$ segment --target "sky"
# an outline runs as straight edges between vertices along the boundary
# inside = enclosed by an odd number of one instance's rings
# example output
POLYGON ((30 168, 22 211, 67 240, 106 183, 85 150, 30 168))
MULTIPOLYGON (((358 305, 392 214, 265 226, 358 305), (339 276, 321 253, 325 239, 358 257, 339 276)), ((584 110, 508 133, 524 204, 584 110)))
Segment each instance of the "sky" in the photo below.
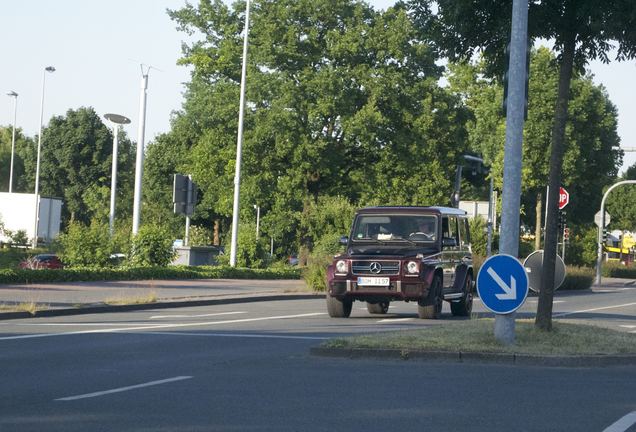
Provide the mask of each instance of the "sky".
MULTIPOLYGON (((148 144, 156 135, 169 131, 171 113, 181 108, 183 83, 189 81, 189 69, 175 64, 181 54, 181 42, 187 38, 166 15, 166 9, 180 9, 186 0, 121 0, 97 1, 75 0, 22 0, 3 3, 0 25, 0 47, 4 59, 0 72, 0 90, 5 94, 11 91, 18 93, 17 124, 29 137, 38 134, 44 67, 55 66, 56 72, 46 73, 44 100, 44 124, 54 115, 63 115, 70 109, 93 107, 98 114, 115 113, 128 117, 132 122, 124 128, 134 141, 138 137, 141 73, 140 63, 151 66, 148 83, 145 140, 148 144)), ((632 82, 636 74, 636 61, 604 63, 592 62, 589 68, 594 75, 594 81, 605 86, 612 101, 618 108, 619 118, 618 131, 623 148, 636 147, 636 85, 632 82)), ((0 125, 13 125, 14 99, 4 95, 0 111, 0 125)), ((395 0, 369 0, 369 4, 380 10, 393 4, 395 0)), ((622 169, 636 163, 636 152, 627 152, 622 169)))

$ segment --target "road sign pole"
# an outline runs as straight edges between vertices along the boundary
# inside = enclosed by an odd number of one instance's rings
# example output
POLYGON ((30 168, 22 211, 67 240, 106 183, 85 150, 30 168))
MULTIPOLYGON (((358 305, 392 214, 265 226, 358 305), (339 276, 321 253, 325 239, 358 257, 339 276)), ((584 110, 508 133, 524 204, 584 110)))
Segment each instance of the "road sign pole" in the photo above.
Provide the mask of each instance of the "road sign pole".
MULTIPOLYGON (((519 241, 519 217, 521 186, 522 148, 525 101, 526 63, 528 42, 527 37, 527 28, 528 6, 527 0, 513 0, 509 68, 508 97, 504 159, 500 253, 516 257, 518 253, 519 241)), ((513 344, 515 340, 515 314, 496 314, 494 333, 496 339, 507 345, 513 344)))

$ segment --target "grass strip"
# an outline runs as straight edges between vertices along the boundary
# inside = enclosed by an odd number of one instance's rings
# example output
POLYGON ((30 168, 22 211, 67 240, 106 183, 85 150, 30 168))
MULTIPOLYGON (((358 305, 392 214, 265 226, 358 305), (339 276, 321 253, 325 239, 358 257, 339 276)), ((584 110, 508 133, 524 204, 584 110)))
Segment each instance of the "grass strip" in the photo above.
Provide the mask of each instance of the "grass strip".
POLYGON ((516 320, 516 343, 511 346, 502 345, 494 337, 494 319, 478 319, 433 326, 419 330, 406 330, 368 335, 333 339, 323 343, 324 347, 335 348, 393 349, 407 351, 434 351, 508 353, 540 355, 595 355, 636 354, 636 335, 593 326, 560 322, 554 322, 552 331, 546 332, 536 328, 533 320, 516 320))

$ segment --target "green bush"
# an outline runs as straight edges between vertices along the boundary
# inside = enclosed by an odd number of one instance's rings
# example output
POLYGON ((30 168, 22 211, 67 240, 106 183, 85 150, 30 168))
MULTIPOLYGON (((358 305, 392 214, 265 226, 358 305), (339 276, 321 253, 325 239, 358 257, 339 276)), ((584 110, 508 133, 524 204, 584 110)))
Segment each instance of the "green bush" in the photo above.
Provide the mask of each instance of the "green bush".
POLYGON ((189 246, 208 246, 212 244, 212 232, 208 228, 201 226, 194 225, 190 227, 189 234, 189 246))
POLYGON ((61 259, 66 265, 75 266, 108 266, 111 252, 111 246, 108 226, 94 222, 90 226, 86 226, 78 222, 71 222, 68 227, 67 232, 59 236, 59 242, 61 249, 59 253, 61 259))
POLYGON ((636 266, 626 266, 617 262, 613 262, 607 263, 607 262, 603 264, 601 271, 603 277, 610 277, 632 279, 636 279, 636 266))
POLYGON ((143 225, 132 239, 129 262, 133 266, 140 267, 166 266, 173 260, 175 253, 172 247, 172 235, 165 229, 156 225, 143 225))
MULTIPOLYGON (((244 268, 265 268, 268 264, 270 260, 269 256, 267 239, 264 238, 256 239, 256 224, 249 222, 243 222, 239 224, 239 229, 237 242, 236 261, 236 266, 244 268)), ((229 232, 225 240, 225 250, 224 255, 218 255, 218 261, 221 264, 229 264, 231 248, 231 235, 229 232)))
POLYGON ((95 281, 142 280, 154 280, 161 279, 165 280, 188 279, 217 279, 221 278, 244 279, 300 279, 300 272, 297 268, 257 269, 243 269, 226 266, 202 266, 198 267, 178 266, 170 266, 168 267, 126 267, 116 268, 100 267, 68 268, 57 270, 44 269, 40 270, 18 269, 0 269, 0 284, 29 283, 60 282, 95 281))
POLYGON ((588 267, 584 267, 568 266, 566 270, 566 276, 564 281, 558 290, 576 290, 589 289, 594 281, 594 270, 588 267))
POLYGON ((332 261, 334 256, 341 251, 342 247, 339 243, 340 235, 334 233, 329 235, 326 235, 317 242, 307 261, 307 265, 302 274, 308 287, 315 291, 325 291, 326 287, 326 270, 328 266, 332 261))

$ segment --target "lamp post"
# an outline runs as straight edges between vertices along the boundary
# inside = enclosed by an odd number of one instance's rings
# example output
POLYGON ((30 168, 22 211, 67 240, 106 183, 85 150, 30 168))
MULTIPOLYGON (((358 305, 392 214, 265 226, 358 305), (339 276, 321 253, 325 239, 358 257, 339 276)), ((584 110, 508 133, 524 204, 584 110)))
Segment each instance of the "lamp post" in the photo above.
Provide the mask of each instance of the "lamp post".
POLYGON ((135 235, 138 233, 140 222, 142 191, 143 165, 144 158, 146 106, 148 82, 149 66, 145 72, 143 64, 141 67, 142 74, 140 94, 139 124, 137 145, 134 192, 133 217, 132 234, 135 235))
POLYGON ((243 53, 241 79, 238 133, 237 140, 237 149, 235 169, 234 190, 233 213, 230 259, 230 266, 235 267, 236 265, 237 246, 239 215, 240 178, 242 152, 243 130, 243 125, 245 102, 245 95, 246 73, 248 46, 249 24, 250 0, 246 0, 246 6, 244 36, 243 53))
POLYGON ((39 206, 40 202, 39 197, 39 177, 41 154, 42 133, 44 100, 45 81, 47 72, 54 73, 56 69, 52 66, 49 66, 44 69, 42 83, 41 106, 40 115, 39 130, 36 165, 35 188, 35 212, 34 235, 32 244, 33 248, 37 248, 39 213, 39 206))
POLYGON ((10 91, 7 95, 14 98, 14 116, 12 136, 11 156, 10 167, 9 191, 9 193, 12 193, 13 175, 14 161, 15 143, 16 129, 17 107, 17 100, 18 94, 14 91, 10 91))
POLYGON ((111 238, 114 232, 115 208, 116 187, 117 177, 118 151, 118 133, 120 125, 127 124, 131 122, 127 117, 116 114, 108 113, 103 116, 112 123, 114 131, 113 146, 112 164, 111 187, 110 209, 109 218, 109 231, 111 238))

